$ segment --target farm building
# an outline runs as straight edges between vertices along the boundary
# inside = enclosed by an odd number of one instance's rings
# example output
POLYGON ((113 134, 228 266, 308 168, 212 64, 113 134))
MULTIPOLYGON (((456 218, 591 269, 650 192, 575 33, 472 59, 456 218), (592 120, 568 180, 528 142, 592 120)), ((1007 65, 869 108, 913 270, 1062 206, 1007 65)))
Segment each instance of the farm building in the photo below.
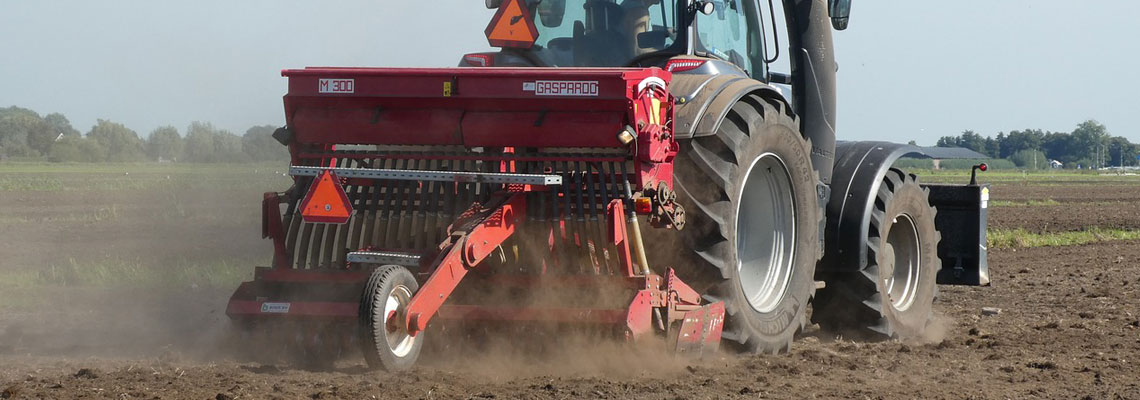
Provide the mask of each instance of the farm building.
POLYGON ((958 147, 937 147, 933 146, 929 147, 917 146, 921 153, 912 153, 905 156, 905 158, 924 159, 931 159, 933 163, 933 169, 941 169, 940 164, 942 160, 955 159, 973 159, 982 160, 991 158, 983 154, 966 148, 958 147))

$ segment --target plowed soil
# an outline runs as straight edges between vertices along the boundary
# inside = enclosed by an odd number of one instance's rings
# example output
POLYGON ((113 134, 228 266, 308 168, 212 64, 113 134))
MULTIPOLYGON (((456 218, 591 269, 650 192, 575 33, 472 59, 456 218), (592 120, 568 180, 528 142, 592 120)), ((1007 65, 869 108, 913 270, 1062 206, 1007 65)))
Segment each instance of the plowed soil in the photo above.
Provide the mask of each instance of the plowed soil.
MULTIPOLYGON (((287 362, 254 362, 225 347, 228 325, 222 311, 230 287, 166 287, 160 290, 128 290, 78 286, 17 286, 18 296, 5 295, 0 306, 0 398, 193 398, 202 399, 281 398, 489 399, 494 398, 792 398, 995 398, 1140 398, 1140 242, 1118 241, 1077 246, 994 250, 989 254, 993 287, 943 287, 936 305, 942 326, 923 342, 856 342, 810 327, 788 355, 741 355, 726 353, 701 361, 679 359, 614 343, 591 347, 571 339, 552 344, 556 350, 535 356, 501 349, 468 356, 427 360, 410 372, 394 374, 366 370, 359 356, 351 355, 326 372, 300 369, 287 362)), ((171 217, 169 223, 121 214, 114 223, 83 234, 83 223, 34 224, 27 217, 0 227, 1 259, 0 274, 61 262, 105 245, 147 243, 136 258, 160 265, 171 257, 216 250, 220 257, 240 257, 247 244, 267 253, 264 243, 256 243, 256 218, 222 218, 206 225, 171 217), (159 232, 189 225, 180 235, 159 232)), ((1018 201, 1053 199, 1062 205, 994 207, 990 213, 993 226, 1043 231, 1140 226, 1140 189, 1134 186, 994 186, 993 199, 1018 201)), ((0 192, 0 215, 67 206, 56 196, 43 194, 0 192)), ((104 201, 130 208, 139 204, 134 196, 105 194, 104 201)), ((237 196, 256 205, 257 194, 237 196)), ((148 198, 146 204, 166 204, 167 200, 148 198)), ((499 345, 507 347, 520 338, 508 338, 499 345)))

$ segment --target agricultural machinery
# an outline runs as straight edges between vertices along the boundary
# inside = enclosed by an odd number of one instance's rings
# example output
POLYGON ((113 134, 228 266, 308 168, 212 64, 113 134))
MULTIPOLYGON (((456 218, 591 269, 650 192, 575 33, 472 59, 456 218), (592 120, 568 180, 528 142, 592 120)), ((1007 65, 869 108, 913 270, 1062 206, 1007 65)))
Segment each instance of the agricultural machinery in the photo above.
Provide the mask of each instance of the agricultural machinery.
POLYGON ((897 158, 921 149, 888 142, 836 142, 836 70, 830 31, 848 25, 849 0, 783 0, 782 6, 750 0, 485 0, 496 12, 484 33, 497 52, 464 54, 458 68, 311 68, 287 70, 286 125, 273 135, 290 149, 292 188, 264 194, 262 233, 274 243, 273 265, 256 268, 253 281, 241 283, 228 304, 227 315, 245 330, 287 323, 304 353, 322 357, 359 347, 370 366, 399 371, 414 365, 426 340, 449 322, 510 325, 583 326, 631 341, 660 336, 674 351, 701 356, 724 346, 747 352, 785 352, 810 319, 825 329, 873 338, 918 336, 930 325, 937 284, 986 285, 985 186, 923 185, 913 175, 892 167, 897 158), (786 74, 772 70, 781 56, 791 68, 786 74))

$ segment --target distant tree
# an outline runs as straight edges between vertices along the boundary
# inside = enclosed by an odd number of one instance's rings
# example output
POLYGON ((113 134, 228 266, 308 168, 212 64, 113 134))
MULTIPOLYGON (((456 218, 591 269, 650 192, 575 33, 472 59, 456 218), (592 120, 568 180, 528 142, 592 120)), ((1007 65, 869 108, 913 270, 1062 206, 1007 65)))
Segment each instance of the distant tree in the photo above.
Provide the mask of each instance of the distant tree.
POLYGON ((192 162, 213 162, 217 161, 215 153, 215 139, 217 135, 216 130, 211 123, 196 122, 191 123, 187 130, 185 141, 184 151, 185 159, 192 162))
POLYGON ((146 142, 146 149, 148 157, 152 160, 178 160, 182 155, 184 143, 182 138, 177 129, 171 126, 165 126, 157 128, 151 132, 146 142))
POLYGON ((280 160, 287 159, 289 155, 288 149, 271 136, 276 128, 268 125, 250 127, 242 138, 242 151, 253 161, 259 161, 280 160))
POLYGON ((106 120, 99 119, 96 124, 86 136, 100 144, 107 152, 105 161, 120 162, 139 161, 145 159, 143 142, 134 131, 127 128, 122 124, 106 120))
POLYGON ((996 139, 994 138, 986 137, 984 141, 984 151, 981 152, 994 158, 998 158, 1000 154, 1000 146, 1001 142, 1004 138, 1004 134, 1000 133, 996 139))
POLYGON ((1136 156, 1140 153, 1137 145, 1129 142, 1127 138, 1117 136, 1110 138, 1107 146, 1108 156, 1108 166, 1127 166, 1135 164, 1136 156))
POLYGON ((106 149, 95 140, 78 136, 70 136, 66 135, 54 143, 50 151, 48 159, 53 162, 101 162, 107 160, 107 154, 106 149))
POLYGON ((46 152, 54 138, 50 133, 50 128, 37 113, 31 110, 13 106, 0 109, 0 154, 12 156, 37 156, 46 152))
POLYGON ((917 144, 915 140, 910 140, 909 142, 908 140, 908 145, 916 146, 917 144))
POLYGON ((935 145, 938 147, 958 147, 958 138, 953 136, 944 136, 939 138, 935 145))
POLYGON ((1044 135, 1042 139, 1042 149, 1051 159, 1055 159, 1063 162, 1068 169, 1070 164, 1074 163, 1079 159, 1078 155, 1072 152, 1071 139, 1070 135, 1066 133, 1051 132, 1044 135))
POLYGON ((1044 134, 1041 130, 1035 130, 1027 129, 1022 131, 1013 130, 1002 141, 1000 151, 1000 157, 1005 158, 1009 157, 1013 154, 1023 150, 1031 150, 1040 149, 1042 145, 1044 134))
POLYGON ((964 147, 984 154, 988 153, 987 144, 987 139, 971 130, 965 130, 959 137, 949 136, 944 136, 939 139, 936 146, 941 147, 964 147))
MULTIPOLYGON (((1103 146, 1107 144, 1109 136, 1105 126, 1094 120, 1088 120, 1080 124, 1071 134, 1071 139, 1070 146, 1072 152, 1076 153, 1077 157, 1090 159, 1094 164, 1098 164, 1098 152, 1103 146)), ((1093 166, 1098 167, 1101 165, 1094 165, 1093 166)))
POLYGON ((1049 161, 1044 152, 1032 149, 1025 149, 1017 152, 1010 156, 1009 160, 1013 162, 1017 167, 1027 169, 1044 169, 1049 167, 1049 161))
POLYGON ((220 162, 243 162, 248 161, 248 157, 242 151, 242 138, 226 130, 221 130, 216 133, 214 142, 215 152, 215 161, 220 162))
POLYGON ((59 113, 51 113, 44 117, 45 122, 50 126, 52 130, 56 135, 56 137, 63 136, 79 136, 81 135, 79 131, 73 128, 69 120, 63 115, 59 113))

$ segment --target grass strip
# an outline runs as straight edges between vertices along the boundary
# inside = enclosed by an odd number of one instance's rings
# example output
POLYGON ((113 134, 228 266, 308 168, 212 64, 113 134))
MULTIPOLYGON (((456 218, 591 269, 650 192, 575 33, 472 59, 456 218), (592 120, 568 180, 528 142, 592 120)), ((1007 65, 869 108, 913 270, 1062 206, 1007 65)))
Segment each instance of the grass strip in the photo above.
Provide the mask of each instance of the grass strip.
POLYGON ((1045 199, 1043 200, 1013 201, 1005 200, 996 200, 990 201, 989 206, 994 207, 1002 207, 1025 206, 1054 206, 1062 204, 1054 199, 1045 199))
POLYGON ((992 249, 1015 248, 1051 247, 1060 246, 1072 246, 1107 241, 1140 239, 1140 230, 1106 229, 1095 227, 1087 230, 1063 232, 1037 233, 1029 232, 1022 228, 1012 229, 991 229, 987 231, 987 246, 992 249))

